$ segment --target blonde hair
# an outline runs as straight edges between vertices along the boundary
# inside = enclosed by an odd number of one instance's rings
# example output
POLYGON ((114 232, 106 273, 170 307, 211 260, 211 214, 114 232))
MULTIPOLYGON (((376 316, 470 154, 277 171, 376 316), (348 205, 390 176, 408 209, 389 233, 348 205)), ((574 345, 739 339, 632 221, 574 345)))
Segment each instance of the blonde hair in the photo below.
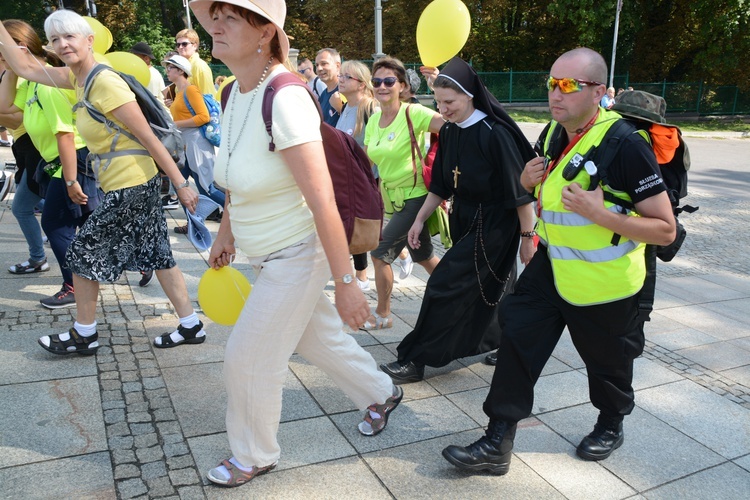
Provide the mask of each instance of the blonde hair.
POLYGON ((175 35, 175 40, 182 38, 186 38, 193 44, 199 44, 199 39, 198 35, 196 31, 191 29, 184 29, 180 31, 175 35))
POLYGON ((376 108, 376 102, 374 99, 374 92, 371 81, 371 74, 369 69, 366 65, 359 61, 353 60, 348 60, 341 64, 341 74, 347 74, 358 80, 364 87, 362 90, 362 96, 358 104, 356 115, 356 121, 353 136, 358 136, 362 131, 365 125, 365 120, 369 118, 374 112, 376 108))

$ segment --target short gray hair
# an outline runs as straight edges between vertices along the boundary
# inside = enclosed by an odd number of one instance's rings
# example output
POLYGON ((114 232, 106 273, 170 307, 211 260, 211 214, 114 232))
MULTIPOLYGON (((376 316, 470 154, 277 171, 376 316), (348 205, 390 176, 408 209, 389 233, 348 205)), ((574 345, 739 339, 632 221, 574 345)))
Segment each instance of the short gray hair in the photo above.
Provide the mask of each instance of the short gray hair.
POLYGON ((63 9, 54 12, 47 17, 44 24, 45 33, 48 40, 54 36, 69 34, 79 34, 84 36, 93 35, 94 31, 85 19, 78 14, 71 10, 63 9))

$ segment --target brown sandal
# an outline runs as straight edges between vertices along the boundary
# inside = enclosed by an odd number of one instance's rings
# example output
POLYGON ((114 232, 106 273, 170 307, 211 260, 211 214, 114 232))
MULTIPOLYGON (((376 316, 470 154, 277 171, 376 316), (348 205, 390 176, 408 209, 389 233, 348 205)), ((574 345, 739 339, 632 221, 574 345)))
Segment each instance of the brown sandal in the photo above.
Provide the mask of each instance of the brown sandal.
POLYGON ((186 224, 182 226, 177 226, 174 228, 174 232, 178 234, 187 234, 188 232, 188 225, 186 224))
POLYGON ((233 464, 229 460, 225 460, 216 468, 210 470, 206 477, 212 482, 219 485, 229 487, 236 487, 248 482, 257 476, 267 473, 276 467, 277 462, 265 467, 261 467, 253 466, 251 471, 247 472, 240 469, 233 464), (223 466, 226 468, 230 476, 227 480, 223 474, 218 472, 218 467, 223 466))
POLYGON ((369 406, 365 412, 364 419, 358 426, 360 433, 367 436, 374 436, 378 434, 384 429, 387 424, 390 413, 398 406, 404 395, 402 387, 394 385, 394 394, 390 397, 382 404, 374 404, 369 406))

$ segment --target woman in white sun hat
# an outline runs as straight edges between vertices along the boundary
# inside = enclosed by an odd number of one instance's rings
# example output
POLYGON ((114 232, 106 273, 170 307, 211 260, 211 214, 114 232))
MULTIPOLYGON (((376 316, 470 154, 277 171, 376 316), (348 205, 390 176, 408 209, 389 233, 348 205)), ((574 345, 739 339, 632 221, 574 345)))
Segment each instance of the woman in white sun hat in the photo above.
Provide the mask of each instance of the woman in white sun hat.
POLYGON ((258 278, 228 341, 223 369, 228 394, 227 433, 233 456, 208 473, 209 481, 226 486, 238 486, 274 468, 281 454, 277 438, 282 402, 282 392, 290 358, 295 351, 326 372, 360 409, 367 409, 358 430, 364 435, 375 435, 384 429, 390 412, 398 405, 404 393, 383 373, 378 370, 373 357, 342 331, 342 319, 355 330, 362 325, 370 314, 367 301, 353 278, 346 236, 336 205, 321 140, 319 112, 305 87, 290 85, 278 90, 273 102, 273 134, 276 150, 271 153, 261 111, 264 92, 270 80, 284 72, 290 43, 283 29, 287 6, 283 0, 196 0, 189 4, 201 24, 213 37, 213 55, 223 61, 237 78, 229 97, 223 120, 222 141, 215 168, 215 181, 227 189, 227 201, 221 225, 209 257, 209 264, 216 269, 229 264, 237 246, 249 257, 258 278), (335 308, 323 292, 332 274, 335 282, 335 308))

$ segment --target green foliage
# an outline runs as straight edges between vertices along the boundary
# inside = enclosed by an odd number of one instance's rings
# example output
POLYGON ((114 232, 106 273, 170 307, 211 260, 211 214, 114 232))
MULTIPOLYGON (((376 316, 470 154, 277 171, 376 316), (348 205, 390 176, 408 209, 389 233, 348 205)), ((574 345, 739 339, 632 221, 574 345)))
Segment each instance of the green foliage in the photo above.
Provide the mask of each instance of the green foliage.
MULTIPOLYGON (((745 70, 747 56, 750 52, 750 0, 623 0, 620 18, 615 69, 618 74, 629 74, 630 80, 645 82, 680 81, 703 81, 711 85, 739 85, 742 91, 750 91, 750 72, 745 70)), ((460 55, 481 71, 546 71, 561 52, 583 45, 599 51, 610 64, 617 1, 574 0, 464 0, 472 19, 471 35, 460 55)), ((346 59, 370 60, 375 50, 374 29, 374 0, 287 0, 286 30, 302 57, 313 58, 318 49, 331 46, 337 48, 346 59)), ((126 50, 135 42, 145 40, 159 57, 172 48, 174 34, 185 27, 185 10, 181 0, 97 0, 100 21, 111 30, 115 41, 113 50, 126 50)), ((407 62, 419 62, 415 33, 419 17, 431 0, 382 0, 383 51, 407 62)), ((4 1, 3 17, 24 19, 42 33, 45 0, 4 1)), ((193 24, 201 39, 200 56, 210 61, 211 40, 209 36, 192 16, 193 24)), ((497 88, 502 95, 508 86, 497 88)), ((56 0, 47 0, 48 4, 56 5, 56 0)))

